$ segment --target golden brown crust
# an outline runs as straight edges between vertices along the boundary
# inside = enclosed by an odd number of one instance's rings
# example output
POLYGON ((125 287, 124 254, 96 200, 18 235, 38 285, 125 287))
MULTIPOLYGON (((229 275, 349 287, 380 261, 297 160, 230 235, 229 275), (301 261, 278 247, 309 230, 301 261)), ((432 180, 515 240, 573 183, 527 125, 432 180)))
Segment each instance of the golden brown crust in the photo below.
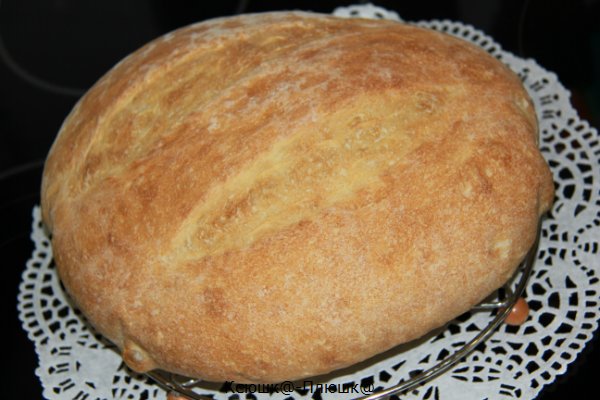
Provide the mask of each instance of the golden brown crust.
POLYGON ((346 366, 424 334, 470 308, 508 278, 533 241, 539 216, 549 208, 553 194, 551 175, 536 146, 537 126, 533 107, 518 79, 503 65, 479 49, 450 36, 394 22, 340 19, 308 13, 272 13, 214 20, 184 28, 155 41, 125 59, 95 85, 68 116, 47 159, 42 186, 43 216, 53 235, 53 250, 62 281, 91 322, 122 349, 125 362, 138 371, 160 368, 209 380, 268 382, 320 374, 346 366))

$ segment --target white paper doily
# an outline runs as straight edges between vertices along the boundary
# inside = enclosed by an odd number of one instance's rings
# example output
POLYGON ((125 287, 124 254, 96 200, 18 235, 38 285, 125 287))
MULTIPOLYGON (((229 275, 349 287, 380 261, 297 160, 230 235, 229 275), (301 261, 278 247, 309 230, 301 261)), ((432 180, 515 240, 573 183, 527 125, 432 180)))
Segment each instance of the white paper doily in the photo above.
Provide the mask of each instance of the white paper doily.
MULTIPOLYGON (((450 21, 424 21, 416 24, 451 34, 478 44, 519 74, 535 103, 541 130, 541 148, 553 171, 556 187, 556 201, 551 213, 543 224, 537 263, 528 283, 526 297, 532 310, 529 320, 518 328, 503 325, 486 343, 446 373, 402 397, 413 399, 532 399, 547 384, 563 373, 593 335, 600 317, 600 145, 597 131, 579 118, 569 102, 569 94, 554 75, 537 65, 535 61, 522 59, 504 51, 489 37, 470 26, 450 21)), ((42 228, 39 209, 35 208, 31 235, 35 248, 23 274, 18 301, 20 319, 39 356, 39 366, 36 372, 42 383, 47 399, 166 399, 166 393, 144 376, 133 373, 125 367, 113 346, 98 335, 69 303, 55 272, 49 240, 42 228)), ((474 313, 452 323, 443 331, 404 351, 389 352, 375 363, 360 366, 331 378, 325 391, 297 390, 290 393, 246 393, 242 390, 216 386, 197 389, 202 393, 218 399, 321 399, 342 399, 359 396, 343 388, 362 387, 368 390, 389 387, 433 365, 469 340, 487 325, 491 317, 486 313, 474 313)), ((397 14, 371 5, 336 8, 335 16, 400 19, 397 14)))

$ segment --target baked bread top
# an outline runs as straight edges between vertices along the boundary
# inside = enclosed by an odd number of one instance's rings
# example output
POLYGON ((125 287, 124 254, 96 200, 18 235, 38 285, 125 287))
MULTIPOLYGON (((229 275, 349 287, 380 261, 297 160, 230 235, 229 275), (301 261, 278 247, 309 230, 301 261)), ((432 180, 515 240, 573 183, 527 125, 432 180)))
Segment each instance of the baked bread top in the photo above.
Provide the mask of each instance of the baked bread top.
POLYGON ((478 47, 444 34, 391 21, 336 18, 312 13, 280 12, 216 19, 186 27, 153 41, 119 63, 82 98, 65 121, 47 159, 42 184, 43 219, 51 232, 55 262, 64 285, 90 322, 121 349, 128 365, 139 372, 159 368, 208 380, 246 382, 274 382, 320 374, 349 365, 423 335, 472 307, 509 278, 535 238, 538 217, 549 208, 553 195, 552 176, 537 148, 537 125, 533 106, 516 75, 478 47))

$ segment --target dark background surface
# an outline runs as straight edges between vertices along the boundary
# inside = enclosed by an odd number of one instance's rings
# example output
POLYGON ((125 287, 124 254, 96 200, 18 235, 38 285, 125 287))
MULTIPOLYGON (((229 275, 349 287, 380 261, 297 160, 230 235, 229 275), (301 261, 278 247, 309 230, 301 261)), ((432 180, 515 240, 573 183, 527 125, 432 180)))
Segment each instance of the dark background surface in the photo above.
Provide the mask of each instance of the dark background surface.
MULTIPOLYGON (((209 5, 202 1, 132 0, 128 1, 26 0, 0 0, 0 248, 3 271, 3 320, 8 337, 8 375, 4 375, 4 398, 41 399, 41 387, 33 371, 38 363, 31 344, 17 319, 16 296, 21 273, 33 247, 29 239, 32 206, 38 202, 39 182, 43 160, 63 120, 82 93, 116 62, 151 39, 180 26, 214 17, 246 12, 298 9, 330 12, 336 7, 354 3, 335 1, 264 1, 260 0, 222 1, 209 5)), ((378 1, 374 3, 397 12, 406 20, 452 19, 468 23, 492 36, 503 48, 523 57, 535 58, 544 68, 557 73, 561 81, 573 94, 572 101, 582 117, 598 127, 600 115, 600 0, 556 1, 533 0, 495 1, 464 0, 440 1, 378 1)), ((585 394, 594 396, 600 357, 596 338, 570 368, 568 373, 542 392, 541 399, 562 399, 585 394)))

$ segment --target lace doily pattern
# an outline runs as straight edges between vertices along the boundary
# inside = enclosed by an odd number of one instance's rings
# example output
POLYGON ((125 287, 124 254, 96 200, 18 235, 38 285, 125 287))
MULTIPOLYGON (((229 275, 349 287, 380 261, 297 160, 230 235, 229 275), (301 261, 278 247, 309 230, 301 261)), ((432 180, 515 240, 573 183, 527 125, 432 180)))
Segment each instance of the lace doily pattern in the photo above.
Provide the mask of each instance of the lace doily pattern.
MULTIPOLYGON (((544 221, 536 265, 527 285, 526 295, 531 311, 528 321, 520 327, 501 326, 489 340, 481 345, 463 361, 444 374, 401 397, 413 399, 463 399, 500 398, 533 399, 542 388, 563 373, 592 337, 600 318, 600 145, 597 131, 579 118, 569 101, 569 94, 554 75, 537 65, 535 61, 522 59, 504 51, 488 36, 468 25, 450 21, 423 21, 415 24, 457 36, 481 46, 518 74, 534 101, 540 125, 540 147, 553 172, 556 188, 556 202, 548 218, 544 221)), ((39 208, 35 208, 33 214, 32 238, 35 248, 23 274, 18 301, 20 319, 39 356, 39 366, 36 372, 44 387, 44 396, 49 399, 166 399, 166 393, 146 377, 132 372, 123 363, 115 348, 94 331, 71 303, 59 281, 53 263, 49 239, 42 227, 39 208)), ((199 385, 193 391, 218 399, 345 399, 395 385, 431 367, 457 350, 488 325, 493 315, 485 311, 465 314, 444 328, 414 343, 387 352, 370 361, 319 379, 319 386, 299 388, 289 393, 253 393, 233 390, 230 385, 199 385)), ((346 17, 385 18, 400 21, 396 13, 371 5, 337 8, 333 14, 346 17)))

